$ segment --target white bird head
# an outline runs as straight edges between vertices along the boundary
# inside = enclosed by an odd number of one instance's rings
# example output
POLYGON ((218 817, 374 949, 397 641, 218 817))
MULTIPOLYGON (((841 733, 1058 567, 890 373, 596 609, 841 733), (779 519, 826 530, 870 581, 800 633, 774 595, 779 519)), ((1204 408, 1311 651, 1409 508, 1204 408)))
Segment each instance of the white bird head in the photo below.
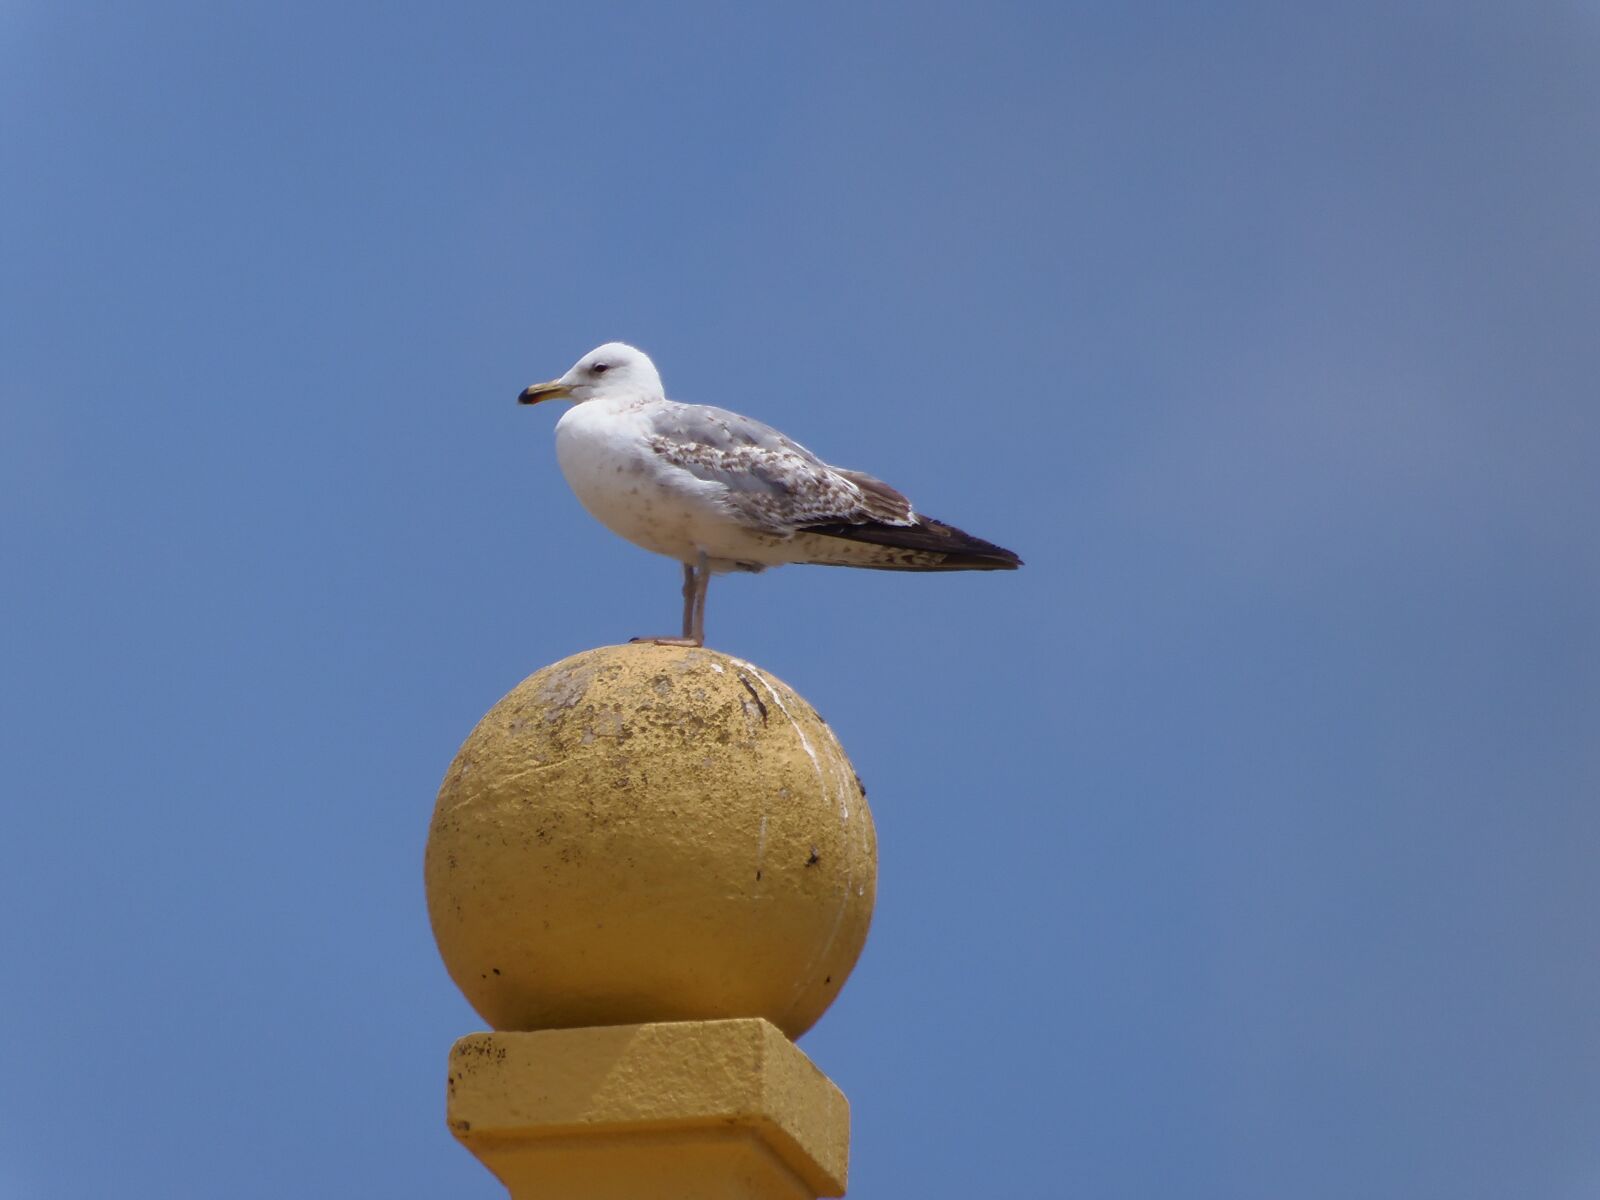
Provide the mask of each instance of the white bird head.
POLYGON ((565 374, 558 379, 528 387, 519 396, 519 403, 533 404, 550 399, 566 398, 576 403, 590 400, 635 397, 642 399, 660 399, 664 394, 658 372, 649 357, 635 347, 619 342, 609 342, 587 353, 565 374))

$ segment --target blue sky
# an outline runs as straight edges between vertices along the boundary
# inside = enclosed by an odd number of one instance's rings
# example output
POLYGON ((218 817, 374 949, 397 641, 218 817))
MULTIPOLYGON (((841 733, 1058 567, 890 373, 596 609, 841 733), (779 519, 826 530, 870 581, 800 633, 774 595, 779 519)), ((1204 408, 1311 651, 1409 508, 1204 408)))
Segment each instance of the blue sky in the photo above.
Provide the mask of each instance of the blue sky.
POLYGON ((549 409, 518 409, 516 392, 612 337, 645 347, 674 395, 766 418, 831 459, 887 477, 927 511, 1022 552, 1022 573, 927 578, 794 568, 712 587, 710 641, 786 678, 827 716, 868 784, 883 852, 877 922, 851 985, 803 1045, 853 1101, 852 1196, 1589 1197, 1600 1195, 1600 538, 1600 221, 1600 19, 1589 4, 225 6, 11 3, 0 6, 0 565, 0 737, 6 829, 0 844, 0 1194, 10 1197, 496 1196, 500 1190, 443 1128, 444 1057, 452 1039, 479 1026, 436 960, 421 890, 421 849, 437 783, 465 732, 502 693, 540 665, 677 620, 677 568, 614 539, 584 515, 555 470, 549 409))

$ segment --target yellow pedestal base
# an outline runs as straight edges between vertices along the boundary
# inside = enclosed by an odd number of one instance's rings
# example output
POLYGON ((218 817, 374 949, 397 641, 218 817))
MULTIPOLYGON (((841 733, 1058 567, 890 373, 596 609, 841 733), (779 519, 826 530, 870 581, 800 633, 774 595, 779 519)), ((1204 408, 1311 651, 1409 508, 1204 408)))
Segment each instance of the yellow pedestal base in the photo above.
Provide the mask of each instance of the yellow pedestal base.
POLYGON ((837 1087, 775 1027, 759 1018, 470 1035, 455 1043, 450 1056, 448 1119, 454 1135, 507 1186, 514 1200, 807 1200, 844 1195, 849 1141, 849 1104, 837 1087))

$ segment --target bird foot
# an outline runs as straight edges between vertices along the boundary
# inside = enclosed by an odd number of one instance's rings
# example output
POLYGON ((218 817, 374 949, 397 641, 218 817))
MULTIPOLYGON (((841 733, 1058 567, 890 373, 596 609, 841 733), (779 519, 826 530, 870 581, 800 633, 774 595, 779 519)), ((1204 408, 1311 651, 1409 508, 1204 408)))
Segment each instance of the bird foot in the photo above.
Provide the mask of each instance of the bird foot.
POLYGON ((703 639, 699 639, 680 636, 662 636, 658 637, 634 637, 629 639, 629 644, 652 644, 668 646, 678 646, 699 648, 704 646, 703 639))

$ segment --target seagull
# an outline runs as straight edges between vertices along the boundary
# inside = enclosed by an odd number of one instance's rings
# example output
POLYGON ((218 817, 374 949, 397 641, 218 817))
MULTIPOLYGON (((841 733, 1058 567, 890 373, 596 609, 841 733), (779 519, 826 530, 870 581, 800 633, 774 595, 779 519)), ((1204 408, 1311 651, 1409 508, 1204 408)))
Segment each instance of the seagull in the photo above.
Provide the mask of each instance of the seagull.
POLYGON ((1015 553, 916 512, 907 497, 869 474, 830 465, 777 430, 755 420, 717 407, 668 401, 657 368, 643 351, 614 341, 590 351, 560 378, 527 387, 518 398, 525 406, 560 398, 574 402, 555 428, 557 458, 567 482, 588 512, 620 537, 683 564, 683 636, 633 639, 673 645, 703 646, 706 597, 710 576, 735 570, 755 572, 783 564, 814 564, 905 571, 1008 570, 1023 565, 1015 553))

